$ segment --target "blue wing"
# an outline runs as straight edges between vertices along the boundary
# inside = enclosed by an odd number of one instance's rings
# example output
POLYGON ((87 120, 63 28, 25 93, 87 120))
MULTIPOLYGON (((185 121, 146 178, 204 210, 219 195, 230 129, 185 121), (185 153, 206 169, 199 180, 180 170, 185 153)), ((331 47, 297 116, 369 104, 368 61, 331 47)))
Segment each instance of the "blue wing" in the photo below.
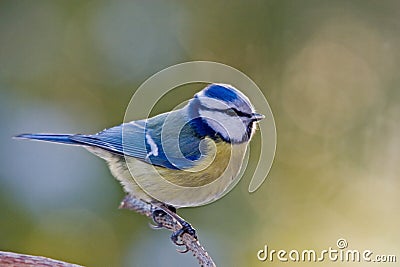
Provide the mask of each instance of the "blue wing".
POLYGON ((23 134, 16 137, 67 144, 76 145, 84 145, 98 147, 119 155, 124 155, 137 158, 146 162, 171 169, 184 169, 193 167, 201 156, 199 148, 201 139, 195 136, 190 126, 186 125, 182 130, 179 137, 179 143, 180 149, 184 157, 182 158, 175 158, 167 157, 165 153, 166 148, 162 145, 161 138, 161 132, 165 118, 161 115, 148 120, 144 120, 127 123, 107 129, 94 135, 87 135, 77 134, 73 135, 51 134, 23 134))

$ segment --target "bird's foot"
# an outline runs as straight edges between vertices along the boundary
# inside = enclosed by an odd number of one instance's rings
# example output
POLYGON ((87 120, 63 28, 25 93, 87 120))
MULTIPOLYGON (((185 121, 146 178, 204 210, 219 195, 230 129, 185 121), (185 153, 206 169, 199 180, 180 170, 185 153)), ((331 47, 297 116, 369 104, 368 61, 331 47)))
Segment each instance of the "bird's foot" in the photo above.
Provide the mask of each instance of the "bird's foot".
POLYGON ((188 251, 188 247, 181 241, 184 234, 188 234, 197 240, 196 230, 187 222, 174 212, 170 207, 161 206, 153 211, 152 216, 153 220, 156 225, 151 225, 152 228, 157 229, 164 228, 171 229, 175 229, 177 224, 178 224, 182 227, 172 233, 171 238, 173 243, 179 246, 186 246, 185 250, 178 250, 179 252, 184 253, 188 251))
MULTIPOLYGON (((188 223, 187 222, 182 220, 182 221, 179 222, 181 225, 183 227, 176 231, 171 235, 171 239, 173 243, 179 246, 181 246, 185 245, 184 243, 180 242, 179 241, 180 238, 181 240, 184 234, 188 234, 192 236, 193 238, 197 240, 196 230, 188 223)), ((188 249, 186 246, 186 250, 182 251, 180 251, 178 252, 184 253, 188 251, 188 249)))

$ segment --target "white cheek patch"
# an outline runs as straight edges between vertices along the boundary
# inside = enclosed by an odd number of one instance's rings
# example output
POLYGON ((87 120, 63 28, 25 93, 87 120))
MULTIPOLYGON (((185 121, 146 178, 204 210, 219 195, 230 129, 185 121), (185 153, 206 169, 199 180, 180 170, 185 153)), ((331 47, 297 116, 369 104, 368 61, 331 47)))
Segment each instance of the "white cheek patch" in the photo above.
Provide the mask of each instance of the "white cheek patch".
POLYGON ((224 113, 215 111, 205 110, 200 109, 199 112, 200 116, 205 119, 209 126, 215 131, 220 134, 226 139, 236 142, 241 142, 247 133, 246 126, 239 116, 230 116, 224 113))

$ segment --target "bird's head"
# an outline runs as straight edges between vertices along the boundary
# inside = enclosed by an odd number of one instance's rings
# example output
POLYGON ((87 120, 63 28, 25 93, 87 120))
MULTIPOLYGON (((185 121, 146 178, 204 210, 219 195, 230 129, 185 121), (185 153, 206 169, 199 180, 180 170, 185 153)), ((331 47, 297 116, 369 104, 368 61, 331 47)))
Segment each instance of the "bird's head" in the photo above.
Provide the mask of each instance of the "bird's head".
POLYGON ((241 92, 232 86, 227 84, 211 84, 196 94, 189 104, 189 112, 192 119, 192 125, 196 128, 200 135, 207 135, 212 137, 217 136, 230 143, 239 143, 248 142, 251 138, 255 130, 256 122, 264 118, 264 116, 255 112, 254 108, 247 97, 241 92))

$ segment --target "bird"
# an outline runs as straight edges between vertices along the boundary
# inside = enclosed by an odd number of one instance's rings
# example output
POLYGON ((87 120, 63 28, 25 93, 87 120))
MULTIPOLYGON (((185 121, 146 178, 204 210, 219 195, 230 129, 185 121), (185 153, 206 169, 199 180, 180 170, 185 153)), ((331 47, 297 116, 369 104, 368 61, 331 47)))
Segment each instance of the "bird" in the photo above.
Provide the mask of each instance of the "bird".
MULTIPOLYGON (((165 206, 175 214, 177 208, 192 207, 212 202, 219 198, 239 174, 248 145, 254 135, 257 123, 266 117, 256 112, 248 97, 232 85, 220 83, 209 83, 205 88, 198 92, 181 108, 152 117, 123 123, 121 125, 109 128, 95 134, 69 134, 27 133, 14 136, 18 138, 27 139, 79 146, 83 147, 106 161, 113 176, 121 183, 124 190, 128 195, 147 203, 153 203, 165 206)), ((173 234, 172 238, 176 244, 177 237, 185 231, 195 236, 195 230, 188 224, 180 221, 184 227, 183 231, 173 234)))

